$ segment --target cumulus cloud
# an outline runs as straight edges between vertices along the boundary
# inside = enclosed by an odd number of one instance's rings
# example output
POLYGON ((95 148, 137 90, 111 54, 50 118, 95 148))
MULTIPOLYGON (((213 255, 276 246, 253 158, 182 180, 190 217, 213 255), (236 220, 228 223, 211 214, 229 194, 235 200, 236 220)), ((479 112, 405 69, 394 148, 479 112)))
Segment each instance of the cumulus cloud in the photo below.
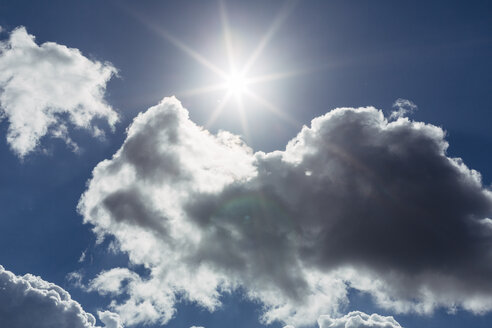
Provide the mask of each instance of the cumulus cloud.
POLYGON ((461 159, 447 157, 445 133, 441 128, 402 117, 390 121, 376 108, 339 108, 315 119, 280 151, 255 153, 236 136, 223 131, 215 135, 194 124, 188 117, 188 113, 175 98, 166 98, 160 103, 137 116, 129 128, 125 142, 112 158, 98 164, 78 207, 86 222, 91 224, 100 241, 109 235, 121 251, 128 253, 131 264, 144 266, 146 272, 143 276, 122 267, 103 272, 91 282, 90 289, 106 294, 127 295, 109 305, 128 324, 166 322, 174 315, 176 302, 192 301, 212 311, 219 307, 221 293, 241 289, 249 299, 261 302, 263 311, 260 319, 267 324, 277 320, 297 326, 314 324, 321 314, 338 317, 340 309, 348 303, 347 290, 351 288, 370 294, 380 307, 398 312, 430 313, 438 307, 463 308, 478 313, 492 310, 491 255, 492 229, 484 229, 492 215, 492 192, 482 186, 480 174, 466 166, 461 159))
MULTIPOLYGON (((0 320, 2 327, 17 328, 35 327, 40 328, 101 328, 96 326, 96 321, 93 315, 84 311, 80 304, 72 299, 69 293, 60 287, 52 283, 45 281, 39 277, 29 274, 22 276, 18 276, 0 266, 0 320)), ((106 311, 104 312, 99 312, 99 317, 105 325, 104 328, 123 328, 119 321, 119 318, 117 314, 106 311)))
POLYGON ((325 315, 320 316, 318 320, 319 328, 401 328, 401 325, 392 317, 383 316, 376 314, 369 315, 365 313, 358 311, 353 311, 342 317, 333 319, 329 316, 325 315))
POLYGON ((9 123, 7 140, 12 149, 19 157, 23 157, 34 150, 42 137, 47 135, 62 139, 76 151, 78 146, 71 140, 68 132, 70 125, 79 128, 88 129, 96 136, 102 136, 104 131, 92 123, 94 119, 106 120, 112 128, 117 121, 119 115, 104 101, 104 94, 107 83, 117 71, 110 63, 104 63, 86 58, 79 50, 50 42, 39 45, 34 41, 34 36, 27 33, 25 27, 19 27, 11 32, 8 40, 0 43, 0 118, 5 117, 9 123))

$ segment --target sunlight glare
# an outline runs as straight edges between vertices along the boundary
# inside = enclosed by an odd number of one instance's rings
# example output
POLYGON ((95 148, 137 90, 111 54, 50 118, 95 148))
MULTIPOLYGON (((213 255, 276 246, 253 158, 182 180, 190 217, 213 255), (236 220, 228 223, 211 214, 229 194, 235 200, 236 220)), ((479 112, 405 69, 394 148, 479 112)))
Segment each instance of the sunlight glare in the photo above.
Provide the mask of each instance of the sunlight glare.
POLYGON ((260 39, 259 43, 243 65, 237 66, 239 60, 235 55, 227 11, 223 0, 219 0, 219 5, 228 69, 222 69, 211 61, 157 24, 153 24, 140 15, 132 13, 142 23, 203 66, 213 72, 220 78, 217 84, 203 86, 181 92, 179 96, 194 96, 223 90, 226 91, 216 108, 212 111, 205 126, 209 127, 234 99, 245 136, 249 135, 248 126, 243 100, 244 95, 252 99, 258 104, 298 128, 299 123, 289 115, 249 88, 255 85, 275 80, 291 77, 305 73, 304 71, 296 71, 284 72, 255 76, 251 76, 251 70, 277 31, 295 7, 297 0, 286 0, 283 6, 264 35, 260 39))
POLYGON ((228 91, 236 95, 240 95, 245 92, 246 86, 246 80, 244 76, 240 74, 236 73, 231 73, 228 77, 226 81, 228 91))

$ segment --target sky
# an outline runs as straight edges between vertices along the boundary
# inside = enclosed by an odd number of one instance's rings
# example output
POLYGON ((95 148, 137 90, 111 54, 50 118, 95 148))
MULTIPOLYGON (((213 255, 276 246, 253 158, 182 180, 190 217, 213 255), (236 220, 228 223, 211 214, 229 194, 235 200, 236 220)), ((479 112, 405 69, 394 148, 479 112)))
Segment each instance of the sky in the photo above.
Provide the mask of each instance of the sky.
POLYGON ((129 327, 348 328, 489 327, 492 321, 492 175, 491 167, 492 123, 492 5, 487 1, 115 1, 0 1, 0 326, 15 328, 33 327, 118 328, 129 327))

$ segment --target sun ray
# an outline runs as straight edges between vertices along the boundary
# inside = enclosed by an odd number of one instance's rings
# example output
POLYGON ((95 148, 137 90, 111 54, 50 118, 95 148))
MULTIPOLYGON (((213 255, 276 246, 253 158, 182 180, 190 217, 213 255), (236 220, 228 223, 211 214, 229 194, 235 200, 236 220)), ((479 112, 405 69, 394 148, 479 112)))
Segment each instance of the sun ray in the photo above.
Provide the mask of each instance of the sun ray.
POLYGON ((287 0, 284 4, 280 11, 277 15, 273 22, 265 34, 262 38, 244 66, 242 70, 242 74, 245 75, 247 74, 270 41, 274 35, 294 8, 298 0, 287 0))
POLYGON ((235 71, 236 69, 234 59, 234 55, 229 24, 227 12, 225 6, 224 0, 219 0, 219 6, 222 25, 223 32, 224 36, 224 41, 226 48, 226 53, 229 66, 229 71, 235 71))
POLYGON ((268 110, 284 120, 293 126, 297 128, 298 128, 302 125, 292 117, 272 104, 262 97, 257 94, 250 91, 250 90, 246 89, 245 92, 248 96, 255 100, 258 103, 268 110))
POLYGON ((198 87, 193 89, 185 90, 178 92, 176 92, 176 95, 182 97, 187 97, 200 95, 210 93, 217 91, 225 90, 227 89, 227 85, 224 81, 223 83, 219 83, 217 84, 198 87))
POLYGON ((311 73, 312 70, 292 70, 294 71, 281 72, 262 75, 250 77, 246 79, 246 85, 250 85, 268 82, 285 79, 291 78, 311 73))
POLYGON ((298 0, 286 0, 271 24, 242 68, 236 67, 235 56, 228 16, 224 0, 218 0, 220 16, 228 67, 228 71, 222 70, 198 52, 157 24, 145 19, 138 13, 125 8, 127 12, 138 20, 145 26, 200 64, 214 73, 222 79, 221 83, 199 87, 193 89, 176 92, 181 97, 194 96, 224 90, 226 94, 210 115, 205 125, 207 128, 211 126, 234 97, 237 111, 245 138, 250 138, 249 128, 243 101, 243 95, 249 96, 260 105, 290 124, 298 128, 301 124, 292 117, 256 93, 250 90, 247 86, 261 83, 298 76, 309 72, 311 70, 297 70, 250 77, 248 73, 266 48, 275 34, 293 10, 298 0))
POLYGON ((246 116, 242 99, 238 94, 235 98, 238 109, 238 110, 241 126, 242 129, 244 134, 244 139, 245 137, 246 141, 250 141, 250 135, 249 131, 248 122, 246 116))
POLYGON ((204 57, 165 30, 158 27, 157 32, 166 39, 178 48, 204 66, 218 75, 222 78, 226 78, 227 74, 209 61, 204 57))
POLYGON ((228 103, 232 95, 233 94, 229 92, 228 91, 222 100, 218 105, 212 112, 209 117, 205 125, 206 128, 209 128, 216 120, 223 110, 224 108, 228 103))
POLYGON ((227 74, 222 70, 212 63, 199 53, 174 36, 168 31, 154 23, 145 18, 140 14, 125 7, 123 7, 126 11, 129 14, 135 18, 143 25, 152 31, 172 44, 199 63, 216 74, 222 78, 226 78, 227 74))

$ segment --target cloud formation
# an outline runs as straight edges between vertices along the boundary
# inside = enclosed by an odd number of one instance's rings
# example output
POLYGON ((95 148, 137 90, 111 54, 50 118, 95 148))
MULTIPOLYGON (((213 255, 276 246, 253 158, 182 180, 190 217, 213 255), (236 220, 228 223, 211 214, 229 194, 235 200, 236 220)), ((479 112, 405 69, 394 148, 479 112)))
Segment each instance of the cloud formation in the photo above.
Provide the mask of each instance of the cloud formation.
MULTIPOLYGON (((39 277, 29 274, 22 276, 17 276, 11 272, 6 270, 0 264, 0 320, 2 327, 17 328, 35 327, 40 328, 101 328, 96 326, 96 321, 93 315, 84 311, 80 304, 72 299, 69 293, 60 287, 52 283, 45 281, 39 277)), ((99 313, 100 320, 105 324, 104 328, 124 328, 119 322, 117 314, 107 311, 99 313)))
POLYGON ((34 150, 42 137, 47 135, 62 139, 76 151, 78 146, 70 139, 68 132, 70 126, 90 130, 94 136, 104 135, 103 131, 92 123, 94 119, 105 120, 112 128, 118 119, 118 114, 103 100, 107 82, 115 75, 116 70, 110 63, 91 60, 82 55, 80 50, 49 42, 37 46, 32 35, 28 34, 24 27, 19 27, 11 32, 8 40, 0 42, 0 118, 5 117, 9 123, 7 140, 13 151, 21 158, 34 150))
POLYGON ((319 328, 402 328, 400 324, 391 316, 387 317, 376 314, 369 315, 365 313, 358 311, 353 311, 342 317, 334 319, 326 315, 319 316, 318 322, 319 328))
POLYGON ((411 101, 406 99, 400 98, 399 98, 394 102, 392 107, 395 109, 390 115, 390 119, 397 119, 403 117, 405 117, 417 110, 418 107, 411 101))
POLYGON ((103 324, 105 325, 104 328, 123 328, 119 315, 115 313, 113 313, 109 311, 98 311, 98 316, 103 324))
POLYGON ((269 323, 277 320, 297 326, 313 324, 322 313, 336 318, 347 301, 348 287, 370 294, 380 307, 398 312, 431 313, 436 307, 461 308, 477 313, 492 311, 491 254, 492 229, 489 223, 492 216, 492 192, 482 186, 480 174, 466 166, 461 159, 447 157, 445 133, 441 128, 401 117, 391 122, 376 108, 339 108, 315 119, 280 151, 255 153, 236 136, 223 131, 214 136, 191 121, 187 112, 175 98, 165 98, 161 103, 138 115, 130 127, 125 142, 113 157, 98 164, 78 207, 86 223, 92 224, 100 241, 107 235, 114 237, 121 251, 128 253, 131 263, 144 266, 149 274, 140 275, 122 267, 103 272, 91 282, 90 288, 105 294, 127 294, 125 300, 109 305, 128 324, 166 322, 174 315, 176 303, 185 300, 195 302, 212 311, 220 305, 220 294, 239 288, 251 299, 263 303, 262 322, 269 323))

